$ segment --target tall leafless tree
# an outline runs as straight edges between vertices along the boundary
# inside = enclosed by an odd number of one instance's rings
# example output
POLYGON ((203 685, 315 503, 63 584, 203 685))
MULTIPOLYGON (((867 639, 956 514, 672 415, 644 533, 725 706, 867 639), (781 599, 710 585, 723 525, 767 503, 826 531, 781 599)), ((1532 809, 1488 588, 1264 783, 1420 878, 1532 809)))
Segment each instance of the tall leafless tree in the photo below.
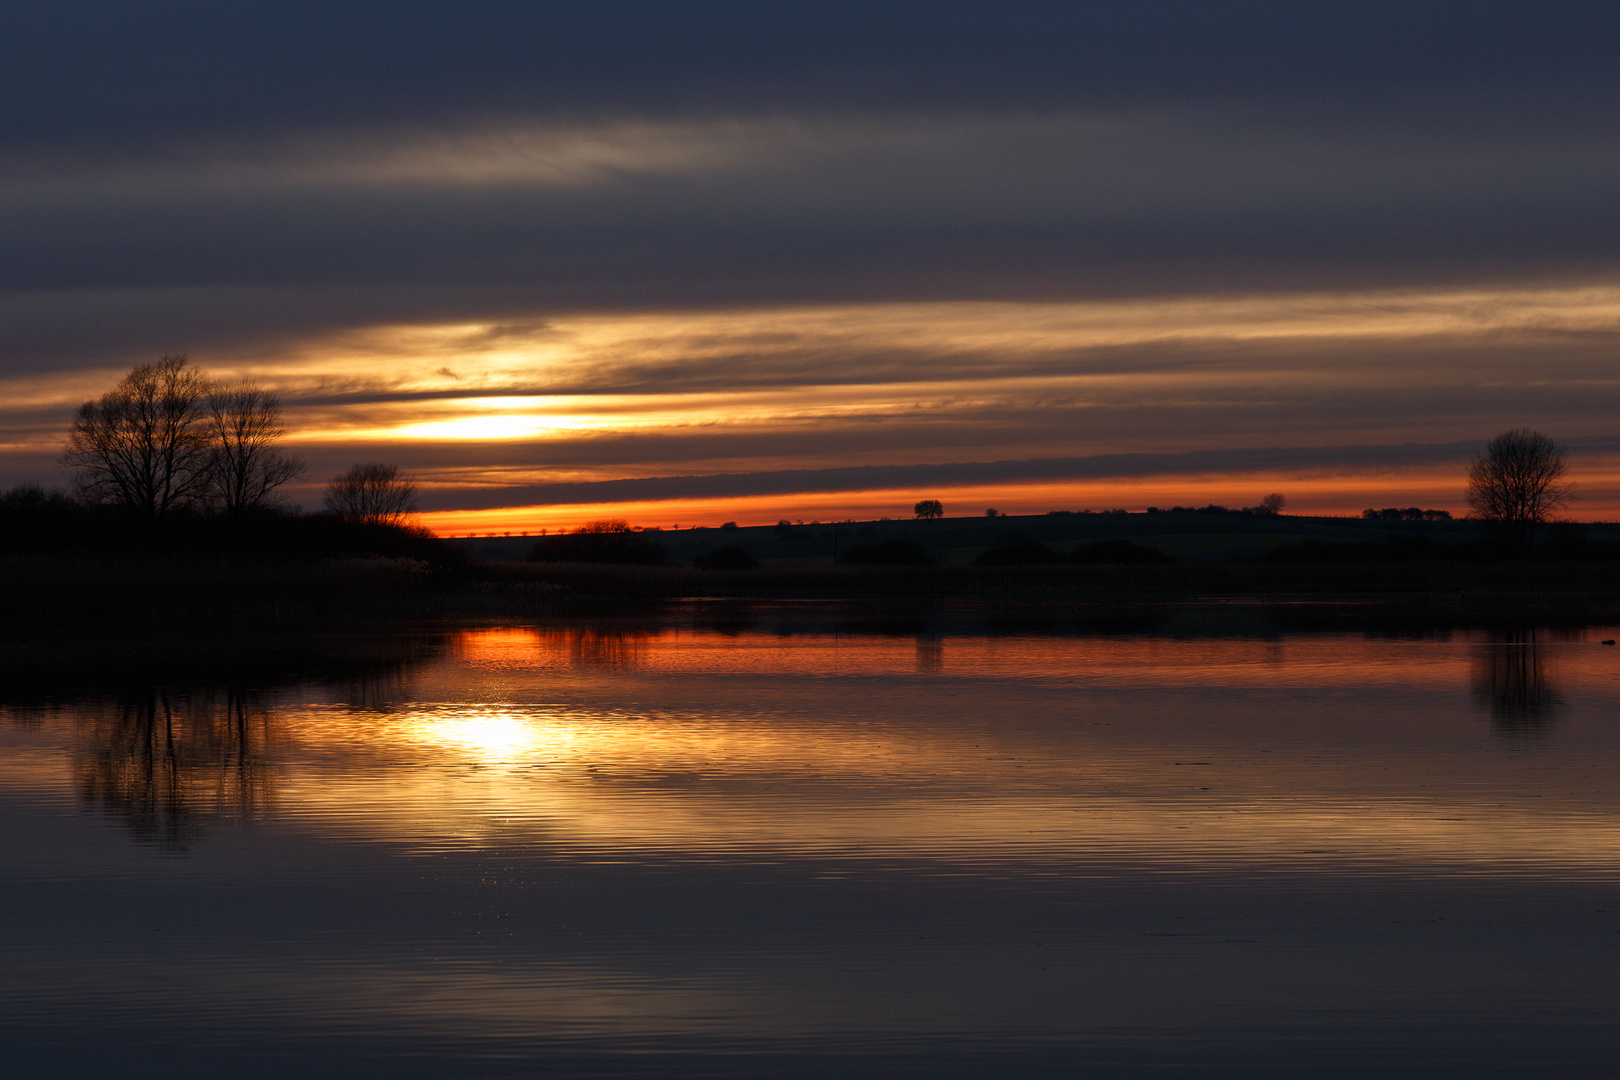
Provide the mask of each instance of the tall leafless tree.
POLYGON ((276 489, 304 473, 304 463, 283 453, 277 446, 284 433, 279 404, 272 394, 246 379, 233 384, 215 387, 207 397, 208 431, 212 446, 208 491, 209 501, 226 513, 239 513, 263 507, 270 502, 276 489))
POLYGON ((204 405, 210 381, 182 355, 166 355, 155 363, 136 367, 111 391, 81 406, 72 425, 63 463, 75 469, 77 489, 88 502, 122 504, 153 520, 203 497, 208 487, 211 455, 204 405))
POLYGON ((1538 431, 1523 427, 1510 430, 1492 438, 1470 466, 1466 491, 1466 500, 1480 518, 1504 528, 1517 540, 1527 543, 1535 526, 1550 519, 1552 513, 1575 497, 1573 486, 1564 480, 1569 465, 1566 449, 1538 431))
POLYGON ((401 525, 417 510, 415 482, 401 475, 397 466, 378 463, 356 464, 328 484, 324 504, 328 511, 345 520, 370 524, 401 525))

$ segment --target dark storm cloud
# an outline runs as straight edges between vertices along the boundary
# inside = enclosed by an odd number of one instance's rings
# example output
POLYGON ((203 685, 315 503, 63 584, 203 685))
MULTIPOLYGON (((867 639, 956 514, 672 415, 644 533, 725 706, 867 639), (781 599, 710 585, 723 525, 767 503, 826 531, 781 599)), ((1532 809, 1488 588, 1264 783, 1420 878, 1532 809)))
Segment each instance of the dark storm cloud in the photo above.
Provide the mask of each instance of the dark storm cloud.
POLYGON ((146 349, 159 332, 199 348, 399 319, 488 318, 552 309, 951 297, 1085 295, 1559 274, 1612 269, 1620 257, 1620 215, 1609 196, 1620 176, 1611 52, 1620 19, 1609 7, 1417 4, 481 4, 107 5, 8 4, 0 22, 0 196, 7 364, 67 362, 110 349, 146 349), (153 311, 94 316, 134 289, 157 291, 153 311), (598 138, 582 163, 555 145, 598 138), (51 293, 83 299, 63 316, 51 293))
POLYGON ((1620 181, 1620 141, 1607 130, 1550 135, 1475 125, 1459 147, 1434 147, 1423 132, 1351 126, 1329 133, 1246 117, 1189 112, 1111 116, 854 118, 835 124, 773 119, 594 135, 590 129, 519 131, 516 159, 477 164, 491 141, 392 143, 393 165, 323 145, 312 159, 33 166, 0 177, 0 314, 7 328, 0 358, 15 368, 181 347, 201 351, 311 337, 356 324, 526 318, 540 311, 948 298, 1012 298, 1366 285, 1446 279, 1561 277, 1620 267, 1620 209, 1608 195, 1620 181), (598 148, 552 150, 556 142, 609 143, 606 165, 598 148))
POLYGON ((0 17, 0 95, 14 104, 0 120, 0 137, 15 145, 102 142, 139 147, 155 139, 348 124, 439 123, 497 114, 683 113, 816 108, 1059 108, 1078 104, 1234 97, 1289 104, 1305 99, 1397 99, 1421 87, 1544 93, 1550 85, 1583 89, 1567 99, 1591 111, 1613 105, 1612 52, 1620 19, 1608 4, 1155 2, 1109 3, 822 2, 793 4, 616 2, 558 3, 285 2, 272 5, 200 0, 165 4, 12 2, 0 17))

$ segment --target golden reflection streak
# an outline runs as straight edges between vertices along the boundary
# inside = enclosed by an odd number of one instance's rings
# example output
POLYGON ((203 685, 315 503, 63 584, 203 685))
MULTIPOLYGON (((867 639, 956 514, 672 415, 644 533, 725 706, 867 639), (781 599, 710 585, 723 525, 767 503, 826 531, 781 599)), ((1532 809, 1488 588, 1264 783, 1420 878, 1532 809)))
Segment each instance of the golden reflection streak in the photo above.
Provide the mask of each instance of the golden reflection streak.
MULTIPOLYGON (((1516 867, 1610 873, 1620 868, 1620 806, 1553 767, 1615 753, 1613 734, 1602 724, 1571 733, 1578 742, 1529 771, 1519 755, 1482 752, 1494 737, 1466 707, 1482 650, 1518 648, 1482 634, 1437 641, 1366 641, 1339 635, 1271 641, 1051 638, 932 640, 928 681, 914 681, 918 642, 900 638, 507 628, 462 634, 448 656, 418 671, 382 706, 333 703, 271 708, 276 760, 250 763, 275 787, 275 817, 332 835, 399 844, 418 852, 544 842, 615 858, 658 852, 689 858, 922 858, 996 866, 1098 859, 1150 860, 1168 871, 1211 865, 1365 866, 1489 871, 1516 867), (1282 697, 1258 711, 1242 693, 1258 688, 1282 697)), ((1604 701, 1613 684, 1612 652, 1594 643, 1609 627, 1536 643, 1537 679, 1574 703, 1604 701)), ((0 780, 8 790, 40 791, 70 774, 51 754, 0 754, 0 780)))
MULTIPOLYGON (((980 680, 1007 679, 1103 687, 1204 686, 1223 689, 1248 687, 1443 690, 1470 682, 1469 670, 1449 650, 1452 643, 1487 644, 1491 638, 1477 634, 1458 634, 1436 642, 1366 641, 1347 651, 1342 638, 1290 638, 1286 642, 1138 637, 1100 638, 954 638, 949 641, 950 669, 980 680)), ((660 678, 686 676, 702 680, 757 675, 811 679, 907 675, 911 672, 915 643, 911 637, 855 636, 804 633, 778 638, 750 632, 734 637, 704 630, 668 631, 503 628, 460 633, 452 648, 455 667, 440 667, 417 678, 418 690, 449 696, 460 679, 457 668, 475 668, 486 681, 479 685, 521 696, 540 678, 548 685, 570 673, 593 681, 605 672, 660 678)), ((1547 641, 1548 651, 1580 647, 1583 643, 1547 641)))
MULTIPOLYGON (((1620 823, 1609 813, 1498 802, 1486 808, 1458 791, 1424 797, 1333 792, 1302 800, 1282 777, 1261 788, 1203 801, 1172 784, 1161 763, 1093 756, 1070 797, 984 790, 983 782, 921 791, 885 771, 860 772, 862 761, 897 762, 928 774, 962 767, 958 755, 867 739, 850 749, 845 738, 757 729, 663 733, 621 718, 607 737, 598 732, 602 717, 532 717, 534 754, 493 759, 481 750, 468 755, 463 738, 437 739, 455 720, 410 714, 393 733, 373 732, 387 750, 416 746, 441 752, 439 769, 419 766, 386 786, 296 773, 284 782, 285 800, 331 827, 424 849, 497 845, 529 833, 568 846, 620 853, 664 850, 696 857, 922 857, 998 862, 1014 851, 1021 859, 1066 859, 1113 855, 1198 864, 1237 861, 1335 862, 1536 864, 1605 871, 1620 869, 1620 823), (725 792, 720 783, 744 781, 743 768, 756 775, 748 792, 725 792), (473 775, 455 771, 466 764, 481 766, 473 775), (660 790, 675 781, 690 790, 660 790)), ((1231 768, 1261 768, 1262 760, 1245 756, 1197 778, 1230 784, 1231 768)))
MULTIPOLYGON (((1118 858, 1151 860, 1167 868, 1238 864, 1504 869, 1517 866, 1608 873, 1620 868, 1620 818, 1615 807, 1554 788, 1542 792, 1516 757, 1481 754, 1468 740, 1491 738, 1472 717, 1412 730, 1408 711, 1380 718, 1376 701, 1467 699, 1469 643, 1359 642, 1342 638, 1274 643, 949 639, 936 659, 939 676, 966 678, 952 706, 966 723, 940 723, 893 714, 905 687, 869 681, 915 670, 915 643, 908 640, 773 639, 694 632, 660 634, 503 630, 464 636, 450 658, 415 682, 420 695, 474 685, 489 701, 426 700, 380 713, 346 706, 304 707, 281 716, 280 740, 317 767, 288 767, 281 802, 316 827, 431 851, 542 842, 613 857, 662 852, 687 858, 924 858, 990 864, 1118 858), (1078 727, 992 723, 996 714, 1019 715, 1001 683, 1131 690, 1132 698, 1095 698, 1078 727), (1184 713, 1203 691, 1255 688, 1310 692, 1314 718, 1249 713, 1228 693, 1191 722, 1184 713), (1348 742, 1324 741, 1324 732, 1357 733, 1348 715, 1318 733, 1316 718, 1334 691, 1369 731, 1348 742), (1141 690, 1179 693, 1143 712, 1141 690), (390 764, 383 780, 362 765, 370 756, 390 764), (336 752, 347 766, 333 774, 317 761, 336 752), (624 702, 693 701, 654 711, 624 702), (759 707, 795 701, 791 716, 759 707), (1390 737, 1409 744, 1392 759, 1390 737)), ((1613 674, 1596 646, 1548 642, 1547 658, 1565 687, 1604 686, 1613 674)))

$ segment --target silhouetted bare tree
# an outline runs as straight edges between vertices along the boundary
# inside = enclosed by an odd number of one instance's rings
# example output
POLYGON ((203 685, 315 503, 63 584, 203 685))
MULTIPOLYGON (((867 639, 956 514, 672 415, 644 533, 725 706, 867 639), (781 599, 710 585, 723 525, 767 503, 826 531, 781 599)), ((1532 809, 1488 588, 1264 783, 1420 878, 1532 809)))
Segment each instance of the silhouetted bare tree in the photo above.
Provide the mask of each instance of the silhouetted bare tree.
POLYGON ((1535 525, 1547 521, 1553 512, 1574 497, 1573 486, 1562 481, 1568 469, 1568 451, 1541 433, 1521 426, 1493 437, 1470 466, 1466 491, 1467 501, 1480 518, 1509 530, 1518 539, 1527 541, 1535 525))
POLYGON ((305 466, 299 459, 285 455, 277 446, 284 433, 279 404, 274 396, 250 381, 244 380, 231 385, 215 387, 207 398, 209 436, 212 444, 208 491, 210 501, 229 514, 260 508, 270 501, 276 489, 302 474, 305 466))
POLYGON ((931 499, 925 499, 917 502, 914 506, 914 513, 917 518, 927 520, 937 519, 943 516, 943 506, 939 500, 931 499))
POLYGON ((344 520, 372 524, 400 525, 417 510, 416 485, 410 478, 401 476, 397 466, 378 463, 358 463, 328 484, 324 504, 329 511, 344 520))
POLYGON ((75 416, 62 462, 76 470, 77 489, 88 502, 125 505, 152 519, 201 499, 208 487, 211 455, 203 404, 210 389, 209 380, 182 355, 166 355, 155 363, 137 367, 102 398, 84 403, 75 416))

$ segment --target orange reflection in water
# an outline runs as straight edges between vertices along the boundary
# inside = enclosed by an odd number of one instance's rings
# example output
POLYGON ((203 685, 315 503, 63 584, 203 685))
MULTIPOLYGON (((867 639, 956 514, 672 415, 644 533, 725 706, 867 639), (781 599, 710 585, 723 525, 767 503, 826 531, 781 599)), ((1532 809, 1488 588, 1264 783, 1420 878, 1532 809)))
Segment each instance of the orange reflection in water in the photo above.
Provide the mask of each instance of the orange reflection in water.
POLYGON ((1556 868, 1604 874, 1620 868, 1620 791, 1607 781, 1620 761, 1620 732, 1611 721, 1620 652, 1596 643, 1614 629, 1562 635, 1460 634, 1416 641, 1329 635, 1274 640, 948 636, 894 637, 597 627, 490 629, 460 635, 440 658, 382 677, 275 695, 152 694, 69 710, 75 735, 56 756, 37 748, 0 754, 0 784, 13 793, 61 788, 130 820, 139 832, 178 842, 245 819, 344 840, 381 841, 418 852, 541 844, 596 858, 921 860, 987 870, 1147 862, 1165 873, 1216 865, 1492 872, 1556 868))
MULTIPOLYGON (((798 679, 904 676, 923 668, 939 671, 968 672, 976 680, 1062 680, 1094 687, 1296 687, 1366 689, 1387 686, 1434 689, 1453 684, 1456 659, 1450 652, 1407 641, 1354 641, 1348 648, 1340 638, 1236 642, 1226 639, 1027 637, 945 639, 823 633, 774 634, 701 630, 619 630, 583 627, 563 629, 496 629, 460 634, 453 646, 453 656, 462 664, 519 680, 511 689, 520 691, 537 674, 593 673, 600 668, 630 668, 645 676, 721 677, 752 674, 798 679)), ((436 672, 426 672, 417 686, 435 686, 436 672)))
POLYGON ((1614 679, 1612 652, 1585 640, 1550 642, 1539 656, 1541 683, 1556 682, 1567 708, 1558 733, 1527 757, 1481 716, 1473 694, 1482 640, 1375 641, 1339 636, 1278 642, 996 638, 926 640, 672 631, 617 634, 599 630, 491 630, 462 636, 449 657, 421 671, 386 709, 313 702, 281 711, 281 802, 304 827, 401 844, 415 851, 544 843, 605 859, 659 855, 689 859, 928 859, 983 868, 1146 860, 1166 871, 1212 865, 1423 867, 1469 872, 1555 867, 1600 873, 1620 869, 1620 794, 1590 784, 1598 770, 1620 759, 1620 738, 1599 720, 1614 679))

